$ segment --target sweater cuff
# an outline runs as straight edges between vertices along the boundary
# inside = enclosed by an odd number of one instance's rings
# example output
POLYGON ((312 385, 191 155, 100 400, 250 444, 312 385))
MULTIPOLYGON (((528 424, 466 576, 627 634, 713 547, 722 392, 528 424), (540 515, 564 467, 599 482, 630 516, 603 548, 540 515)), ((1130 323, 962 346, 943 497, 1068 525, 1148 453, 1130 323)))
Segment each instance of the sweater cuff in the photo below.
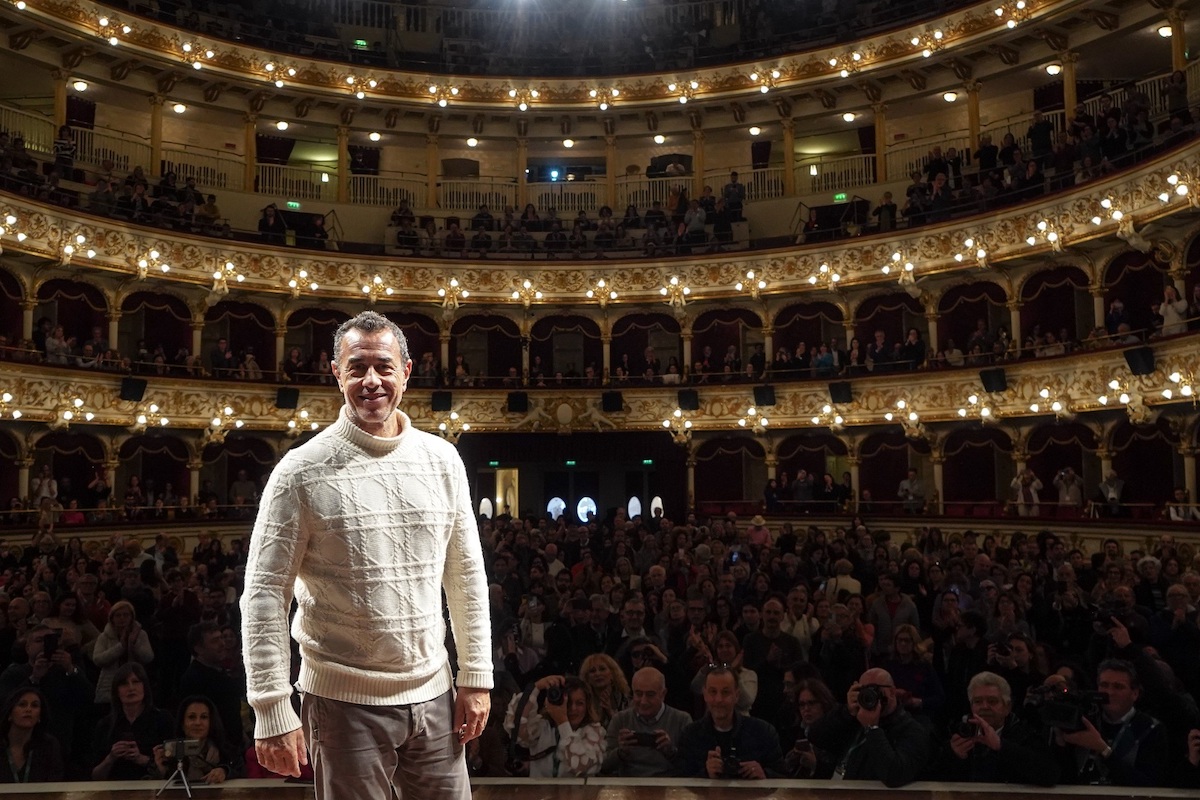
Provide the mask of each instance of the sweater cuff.
POLYGON ((460 671, 457 676, 456 681, 456 685, 460 688, 470 688, 491 690, 494 686, 494 674, 491 672, 478 672, 460 671))
POLYGON ((289 698, 283 698, 277 702, 269 705, 254 709, 256 714, 255 739, 265 739, 291 732, 301 727, 301 723, 294 711, 289 698))

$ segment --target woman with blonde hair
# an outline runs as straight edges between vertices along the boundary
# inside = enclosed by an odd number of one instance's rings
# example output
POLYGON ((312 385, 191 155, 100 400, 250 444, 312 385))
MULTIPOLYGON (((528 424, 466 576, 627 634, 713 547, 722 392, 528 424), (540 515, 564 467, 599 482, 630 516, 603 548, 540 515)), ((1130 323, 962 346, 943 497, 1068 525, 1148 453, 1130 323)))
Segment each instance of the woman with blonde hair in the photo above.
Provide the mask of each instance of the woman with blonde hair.
POLYGON ((121 667, 129 663, 148 664, 154 659, 154 653, 147 634, 137 620, 134 606, 129 601, 121 600, 112 605, 108 613, 108 622, 104 630, 96 640, 92 652, 92 661, 100 669, 94 701, 99 704, 111 703, 111 690, 113 678, 121 667))
POLYGON ((630 687, 619 665, 612 657, 602 653, 596 653, 586 657, 580 665, 579 675, 587 689, 589 700, 596 710, 596 719, 605 729, 614 715, 628 706, 630 699, 630 687))
POLYGON ((911 713, 933 717, 945 703, 945 693, 937 673, 933 668, 931 654, 927 652, 917 628, 909 623, 897 627, 892 640, 892 656, 880 665, 892 675, 899 704, 911 713))

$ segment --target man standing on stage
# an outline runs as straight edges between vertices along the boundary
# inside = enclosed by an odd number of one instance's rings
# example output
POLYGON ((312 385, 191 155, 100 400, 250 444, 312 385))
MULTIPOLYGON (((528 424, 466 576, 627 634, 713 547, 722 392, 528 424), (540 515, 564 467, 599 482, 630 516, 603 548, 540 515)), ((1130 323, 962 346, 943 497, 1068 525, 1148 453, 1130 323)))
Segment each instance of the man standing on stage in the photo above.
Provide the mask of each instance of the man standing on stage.
POLYGON ((244 653, 249 701, 256 714, 256 754, 263 767, 280 774, 297 776, 310 748, 318 799, 388 797, 466 800, 471 796, 463 754, 465 744, 481 734, 488 717, 493 674, 485 571, 464 466, 453 445, 417 429, 399 407, 412 367, 403 333, 395 324, 375 312, 364 312, 343 324, 335 335, 333 373, 346 399, 336 422, 282 458, 265 487, 251 542, 242 604, 244 653), (293 592, 298 605, 291 629, 302 657, 299 682, 302 722, 290 703, 288 619, 293 592), (457 694, 453 691, 441 598, 444 589, 458 655, 457 694))

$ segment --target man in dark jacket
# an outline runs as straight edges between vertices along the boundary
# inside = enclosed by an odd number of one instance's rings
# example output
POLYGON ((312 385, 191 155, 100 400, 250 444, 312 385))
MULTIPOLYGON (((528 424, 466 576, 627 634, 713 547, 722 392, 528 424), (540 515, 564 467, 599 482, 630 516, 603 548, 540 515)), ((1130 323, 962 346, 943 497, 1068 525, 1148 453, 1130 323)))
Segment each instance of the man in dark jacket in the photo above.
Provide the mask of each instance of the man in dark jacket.
POLYGON ((962 782, 1019 783, 1050 787, 1057 782, 1058 766, 1047 746, 1047 732, 1012 714, 1012 690, 1005 678, 991 672, 980 672, 970 681, 968 691, 971 713, 964 721, 952 723, 951 737, 937 772, 940 779, 962 782))
POLYGON ((736 675, 728 667, 713 667, 705 676, 704 693, 707 714, 684 729, 678 745, 676 773, 684 777, 704 777, 716 779, 761 779, 786 777, 782 751, 776 730, 764 721, 737 713, 735 709, 739 693, 736 675))
POLYGON ((834 775, 847 780, 879 780, 892 789, 912 782, 930 763, 932 750, 929 732, 921 723, 899 707, 892 676, 884 669, 868 669, 848 692, 846 707, 827 715, 814 726, 809 737, 814 746, 839 754, 834 775), (858 702, 861 695, 865 702, 870 695, 876 695, 866 708, 858 702))

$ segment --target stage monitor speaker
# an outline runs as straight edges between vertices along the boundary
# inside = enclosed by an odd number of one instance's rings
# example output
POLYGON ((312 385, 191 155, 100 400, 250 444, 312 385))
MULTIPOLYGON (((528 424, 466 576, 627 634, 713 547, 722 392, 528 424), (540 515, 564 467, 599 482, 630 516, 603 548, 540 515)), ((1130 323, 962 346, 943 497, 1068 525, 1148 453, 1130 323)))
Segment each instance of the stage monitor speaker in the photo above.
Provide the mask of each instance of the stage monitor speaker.
POLYGON ((602 394, 602 411, 605 413, 618 413, 624 411, 624 403, 622 391, 607 391, 602 394))
POLYGON ((276 409, 295 409, 298 407, 299 395, 299 389, 292 387, 279 387, 276 392, 275 405, 276 409))
POLYGON ((1001 393, 1007 391, 1008 387, 1005 370, 998 367, 981 370, 979 374, 984 390, 990 393, 1001 393))
POLYGON ((842 381, 840 382, 833 382, 828 385, 831 402, 835 404, 847 404, 853 402, 853 395, 850 381, 842 381))
POLYGON ((447 412, 452 410, 452 393, 448 391, 433 391, 431 397, 431 410, 435 412, 447 412))
POLYGON ((1124 351, 1124 356, 1132 374, 1136 376, 1152 374, 1156 369, 1154 352, 1151 347, 1144 346, 1130 349, 1124 351))
POLYGON ((143 399, 147 385, 147 381, 143 379, 131 377, 126 377, 122 379, 119 398, 124 401, 140 402, 143 399))
POLYGON ((527 392, 510 392, 507 396, 507 412, 512 413, 528 413, 529 407, 529 400, 527 392))
POLYGON ((770 385, 755 386, 753 392, 755 405, 761 407, 768 407, 776 405, 776 399, 774 387, 770 385))
POLYGON ((684 411, 694 411, 699 409, 699 401, 698 392, 693 389, 682 389, 678 391, 677 397, 678 407, 684 411))

